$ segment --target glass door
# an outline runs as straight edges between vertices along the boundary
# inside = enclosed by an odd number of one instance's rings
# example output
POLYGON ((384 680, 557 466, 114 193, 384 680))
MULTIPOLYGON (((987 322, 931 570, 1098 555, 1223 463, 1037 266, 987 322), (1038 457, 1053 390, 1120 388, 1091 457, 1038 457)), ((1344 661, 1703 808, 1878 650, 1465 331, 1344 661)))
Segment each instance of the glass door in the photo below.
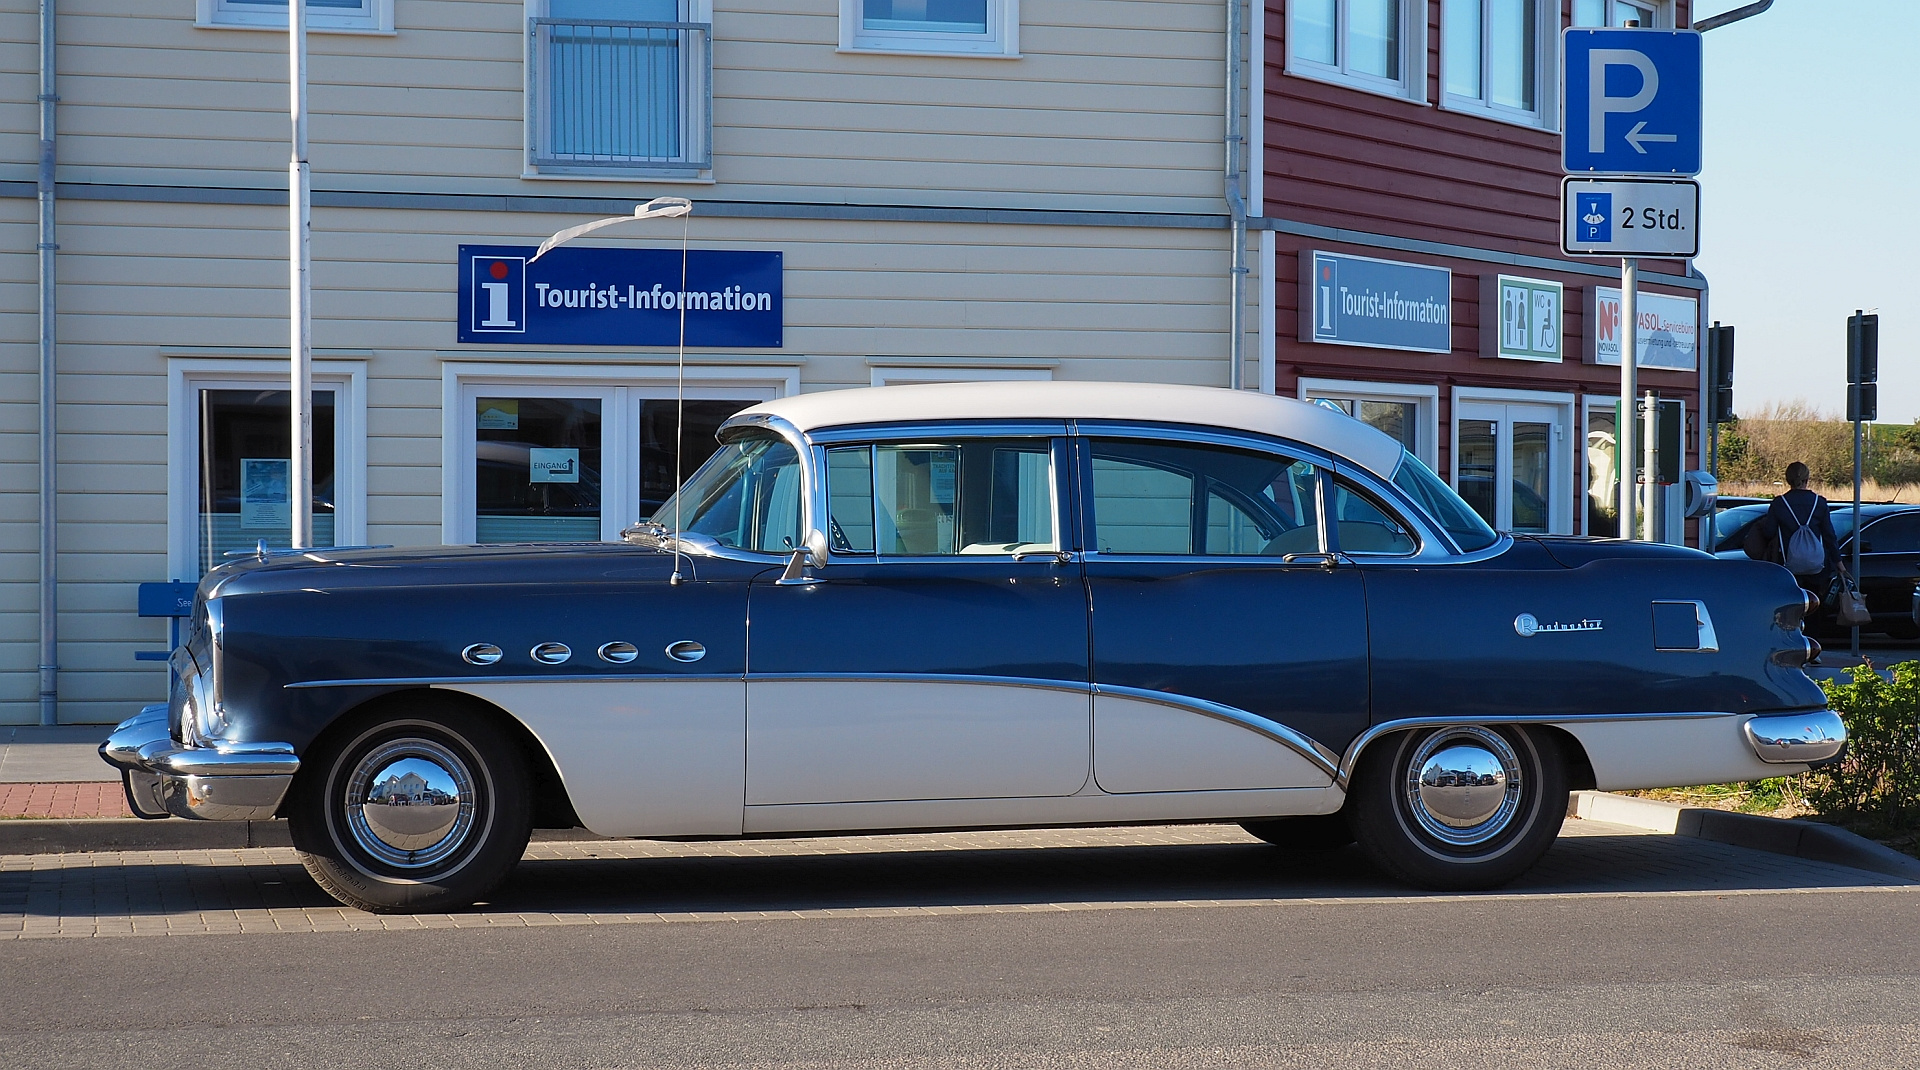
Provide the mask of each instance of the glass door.
POLYGON ((1456 490, 1495 529, 1524 534, 1543 534, 1568 530, 1559 505, 1566 492, 1564 466, 1559 463, 1561 416, 1556 406, 1515 403, 1461 402, 1456 413, 1456 490))

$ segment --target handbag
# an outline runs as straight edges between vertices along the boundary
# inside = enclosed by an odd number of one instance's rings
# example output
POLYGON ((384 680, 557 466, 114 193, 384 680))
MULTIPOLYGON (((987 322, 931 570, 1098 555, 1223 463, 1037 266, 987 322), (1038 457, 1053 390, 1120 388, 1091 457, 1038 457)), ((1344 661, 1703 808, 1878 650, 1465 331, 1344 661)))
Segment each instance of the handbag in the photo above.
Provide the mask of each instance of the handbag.
POLYGON ((1836 603, 1836 621, 1840 626, 1855 627, 1871 623, 1871 615, 1862 596, 1851 578, 1843 574, 1840 589, 1836 603))

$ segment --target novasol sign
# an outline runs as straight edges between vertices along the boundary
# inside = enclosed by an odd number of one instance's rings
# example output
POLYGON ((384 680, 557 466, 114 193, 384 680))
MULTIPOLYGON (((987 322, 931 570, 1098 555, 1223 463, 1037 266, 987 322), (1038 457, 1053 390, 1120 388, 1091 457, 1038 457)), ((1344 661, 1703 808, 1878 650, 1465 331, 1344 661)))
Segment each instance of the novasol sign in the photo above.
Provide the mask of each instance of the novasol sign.
MULTIPOLYGON (((1698 300, 1640 291, 1637 295, 1637 318, 1636 367, 1690 371, 1697 370, 1698 300)), ((1586 363, 1618 366, 1620 362, 1620 294, 1618 288, 1596 287, 1590 290, 1585 318, 1587 323, 1586 363)))
POLYGON ((1486 357, 1544 362, 1562 361, 1564 289, 1561 283, 1505 275, 1483 276, 1481 301, 1482 355, 1486 357))

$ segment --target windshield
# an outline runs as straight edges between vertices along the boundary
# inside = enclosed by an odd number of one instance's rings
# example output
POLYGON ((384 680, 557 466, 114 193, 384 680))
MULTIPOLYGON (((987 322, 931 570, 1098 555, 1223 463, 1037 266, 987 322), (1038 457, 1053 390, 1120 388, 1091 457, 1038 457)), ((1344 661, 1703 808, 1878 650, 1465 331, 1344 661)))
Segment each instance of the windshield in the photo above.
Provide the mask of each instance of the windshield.
POLYGON ((1471 552, 1492 545, 1499 536, 1451 488, 1412 454, 1405 451, 1391 481, 1423 508, 1429 517, 1449 534, 1462 552, 1471 552))
POLYGON ((731 442, 715 454, 650 519, 670 530, 705 535, 725 547, 776 553, 788 552, 800 546, 802 472, 795 449, 783 440, 773 436, 751 436, 731 442))

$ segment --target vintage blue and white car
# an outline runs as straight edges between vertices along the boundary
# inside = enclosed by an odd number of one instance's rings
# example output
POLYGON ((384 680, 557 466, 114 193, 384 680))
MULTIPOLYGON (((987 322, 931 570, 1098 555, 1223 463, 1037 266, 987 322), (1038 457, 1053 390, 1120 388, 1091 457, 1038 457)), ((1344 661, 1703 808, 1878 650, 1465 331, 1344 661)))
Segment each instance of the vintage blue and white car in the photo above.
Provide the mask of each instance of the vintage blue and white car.
POLYGON ((313 878, 342 902, 377 911, 440 910, 472 903, 509 875, 535 827, 583 827, 609 837, 713 838, 899 830, 1232 821, 1276 845, 1319 849, 1354 841, 1383 871, 1422 887, 1495 887, 1528 869, 1556 838, 1571 789, 1667 786, 1782 776, 1837 757, 1846 733, 1801 667, 1818 649, 1800 632, 1804 595, 1780 567, 1645 543, 1498 535, 1398 442, 1342 413, 1287 399, 1204 388, 1088 383, 994 383, 829 391, 755 405, 724 424, 721 448, 659 513, 613 544, 266 553, 216 569, 200 585, 171 700, 123 724, 104 747, 138 813, 212 819, 284 818, 313 878))

